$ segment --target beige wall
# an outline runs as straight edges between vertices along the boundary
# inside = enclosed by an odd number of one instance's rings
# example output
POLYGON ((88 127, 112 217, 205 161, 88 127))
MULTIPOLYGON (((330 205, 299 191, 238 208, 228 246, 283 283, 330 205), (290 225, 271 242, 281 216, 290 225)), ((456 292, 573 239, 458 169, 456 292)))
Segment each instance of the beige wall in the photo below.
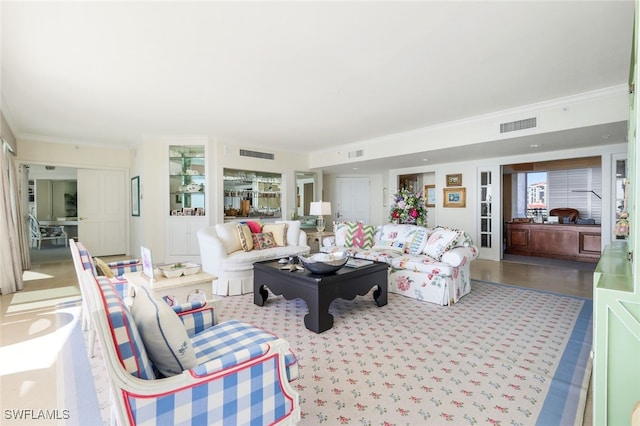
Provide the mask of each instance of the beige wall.
POLYGON ((95 145, 76 145, 65 143, 57 143, 54 141, 42 141, 31 139, 18 139, 18 146, 19 148, 17 158, 18 163, 31 163, 85 168, 108 169, 129 169, 129 149, 108 147, 95 145))
POLYGON ((17 143, 14 135, 11 129, 5 119, 4 115, 0 111, 0 133, 7 142, 14 153, 17 153, 17 143))

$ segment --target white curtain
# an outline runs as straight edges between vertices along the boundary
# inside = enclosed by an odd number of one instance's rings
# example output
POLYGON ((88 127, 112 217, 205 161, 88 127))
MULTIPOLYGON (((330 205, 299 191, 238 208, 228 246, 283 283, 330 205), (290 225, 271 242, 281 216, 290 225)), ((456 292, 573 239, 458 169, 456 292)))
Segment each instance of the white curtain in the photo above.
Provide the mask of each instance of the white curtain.
POLYGON ((22 221, 19 206, 19 197, 14 162, 8 149, 8 145, 3 139, 0 151, 0 200, 0 257, 2 264, 0 271, 0 294, 9 294, 23 289, 21 247, 18 228, 25 226, 18 223, 22 221))
MULTIPOLYGON (((22 186, 20 182, 27 182, 28 180, 21 180, 19 172, 20 168, 16 163, 13 156, 9 155, 10 169, 10 182, 12 189, 12 211, 17 212, 16 216, 16 226, 19 243, 19 250, 22 263, 22 271, 31 269, 30 247, 28 217, 28 206, 22 202, 23 198, 22 193, 18 188, 23 187, 22 191, 27 191, 27 187, 22 186)), ((23 173, 27 173, 27 169, 23 169, 23 173)))

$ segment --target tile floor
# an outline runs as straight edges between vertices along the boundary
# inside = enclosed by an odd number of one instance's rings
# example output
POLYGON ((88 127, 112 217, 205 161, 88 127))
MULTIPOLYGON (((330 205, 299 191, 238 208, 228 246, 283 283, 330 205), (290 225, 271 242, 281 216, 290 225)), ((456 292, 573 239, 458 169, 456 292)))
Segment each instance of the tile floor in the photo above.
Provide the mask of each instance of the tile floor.
MULTIPOLYGON (((78 299, 80 295, 71 258, 60 261, 34 264, 31 270, 26 272, 25 289, 19 293, 0 296, 0 406, 3 425, 15 425, 46 424, 40 420, 18 422, 7 419, 5 410, 26 408, 39 409, 63 409, 63 385, 57 382, 57 352, 66 338, 58 331, 54 313, 57 304, 65 301, 78 299)), ((504 283, 590 298, 592 294, 592 272, 583 268, 576 269, 570 262, 563 266, 551 266, 533 265, 514 262, 477 260, 472 263, 472 279, 504 283)), ((591 391, 589 392, 583 425, 592 425, 591 391)))

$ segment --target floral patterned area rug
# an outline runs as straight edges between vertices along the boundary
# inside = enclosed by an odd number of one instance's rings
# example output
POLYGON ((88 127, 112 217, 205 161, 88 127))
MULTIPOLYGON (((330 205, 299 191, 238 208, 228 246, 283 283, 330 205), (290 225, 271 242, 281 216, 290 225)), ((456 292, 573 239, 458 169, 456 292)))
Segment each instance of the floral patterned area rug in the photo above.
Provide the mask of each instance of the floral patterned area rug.
MULTIPOLYGON (((452 306, 444 307, 389 293, 388 306, 376 307, 371 293, 349 301, 338 299, 329 307, 334 319, 333 328, 318 335, 304 328, 303 318, 307 311, 306 304, 298 299, 289 301, 271 294, 264 307, 253 305, 253 294, 226 297, 218 314, 220 321, 233 318, 258 325, 288 340, 299 361, 300 377, 292 383, 300 395, 302 425, 416 425, 420 424, 439 425, 581 425, 591 371, 592 323, 592 300, 497 284, 473 281, 471 293, 452 306)), ((96 388, 103 390, 100 406, 105 422, 108 417, 108 401, 104 401, 106 383, 98 347, 96 356, 91 361, 96 388)))

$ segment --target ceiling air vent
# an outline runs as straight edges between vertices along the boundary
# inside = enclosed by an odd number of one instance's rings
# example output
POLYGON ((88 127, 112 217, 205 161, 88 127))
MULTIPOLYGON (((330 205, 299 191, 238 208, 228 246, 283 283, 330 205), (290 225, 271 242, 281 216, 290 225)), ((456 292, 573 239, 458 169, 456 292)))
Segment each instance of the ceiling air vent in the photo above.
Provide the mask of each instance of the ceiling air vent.
POLYGON ((357 151, 352 151, 348 153, 348 158, 355 158, 362 157, 363 155, 363 150, 355 150, 357 151))
POLYGON ((533 117, 535 118, 531 118, 510 122, 500 124, 500 133, 503 133, 522 130, 537 127, 537 118, 533 117))
POLYGON ((257 158, 264 159, 274 160, 275 159, 275 155, 271 153, 266 153, 248 150, 240 149, 240 156, 257 158))

